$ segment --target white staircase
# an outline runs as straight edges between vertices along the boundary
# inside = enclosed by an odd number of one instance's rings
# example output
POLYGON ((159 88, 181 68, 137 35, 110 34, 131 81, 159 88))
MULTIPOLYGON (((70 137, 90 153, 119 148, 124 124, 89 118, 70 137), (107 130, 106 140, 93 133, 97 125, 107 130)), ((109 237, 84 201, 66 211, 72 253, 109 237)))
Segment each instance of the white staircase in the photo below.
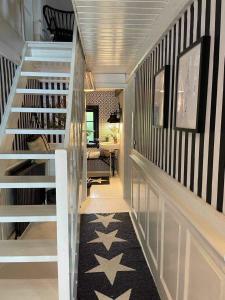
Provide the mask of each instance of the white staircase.
MULTIPOLYGON (((58 266, 58 287, 59 293, 58 298, 61 300, 70 300, 69 259, 68 207, 67 201, 65 201, 67 193, 67 155, 65 150, 57 150, 53 152, 8 151, 0 153, 0 165, 3 160, 55 160, 56 176, 0 176, 0 189, 13 189, 18 188, 22 189, 33 188, 56 188, 56 205, 14 206, 0 206, 0 223, 21 222, 56 222, 57 228, 57 240, 0 240, 0 263, 45 262, 57 262, 58 266)), ((17 71, 11 91, 7 107, 2 122, 0 130, 0 141, 1 149, 4 149, 4 144, 8 137, 16 134, 23 135, 65 135, 66 129, 42 128, 18 128, 17 125, 18 118, 20 113, 43 113, 48 114, 57 113, 68 114, 68 104, 69 89, 65 90, 49 89, 30 89, 26 88, 28 79, 49 80, 58 82, 59 80, 69 84, 71 79, 72 43, 64 43, 28 42, 25 47, 21 64, 17 71), (67 104, 66 108, 53 108, 31 107, 22 106, 23 100, 25 95, 55 95, 67 97, 67 104)))

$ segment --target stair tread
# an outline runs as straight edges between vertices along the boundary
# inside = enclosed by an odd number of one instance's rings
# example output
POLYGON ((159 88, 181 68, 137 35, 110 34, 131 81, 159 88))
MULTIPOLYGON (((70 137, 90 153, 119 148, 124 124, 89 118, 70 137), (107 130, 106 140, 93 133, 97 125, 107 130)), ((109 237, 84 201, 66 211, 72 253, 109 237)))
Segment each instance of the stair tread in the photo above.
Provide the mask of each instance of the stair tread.
POLYGON ((29 112, 46 113, 67 113, 67 109, 65 108, 45 108, 29 107, 15 107, 15 106, 11 108, 11 112, 29 112))
POLYGON ((0 160, 3 159, 54 159, 55 157, 55 152, 53 151, 40 152, 36 151, 37 152, 29 151, 10 151, 6 152, 0 152, 0 160))
POLYGON ((72 49, 72 47, 73 43, 71 42, 49 42, 33 41, 28 41, 27 43, 28 47, 32 47, 37 48, 41 47, 42 48, 55 47, 55 48, 59 47, 72 49))
POLYGON ((0 208, 0 223, 21 222, 41 222, 56 221, 56 206, 54 205, 9 205, 5 206, 1 205, 0 208))
POLYGON ((67 90, 62 90, 46 89, 23 89, 17 88, 16 91, 17 94, 43 94, 60 95, 68 95, 69 91, 67 90))
POLYGON ((55 240, 0 240, 0 263, 19 262, 44 262, 57 261, 57 249, 55 240))
POLYGON ((51 188, 55 188, 56 185, 54 176, 0 176, 0 188, 47 188, 47 187, 51 188))
POLYGON ((65 130, 64 129, 60 130, 62 129, 30 129, 12 128, 7 128, 5 131, 6 134, 31 134, 36 135, 43 134, 52 135, 50 134, 57 135, 63 135, 65 134, 65 130))
POLYGON ((67 78, 71 77, 71 74, 69 73, 53 72, 52 72, 21 72, 21 76, 24 77, 53 77, 62 78, 69 77, 67 78))
MULTIPOLYGON (((28 278, 20 278, 20 276, 15 277, 17 278, 13 278, 1 279, 0 281, 1 299, 6 299, 10 300, 14 299, 21 300, 29 299, 36 300, 44 299, 53 300, 58 299, 58 282, 57 278, 48 278, 46 281, 46 278, 38 278, 33 279, 32 276, 28 278)), ((7 268, 7 266, 4 267, 7 268)), ((30 272, 27 273, 30 274, 30 272)))
POLYGON ((25 58, 24 56, 24 61, 37 62, 55 62, 70 63, 71 61, 71 57, 55 57, 39 56, 41 57, 35 56, 26 56, 25 58))

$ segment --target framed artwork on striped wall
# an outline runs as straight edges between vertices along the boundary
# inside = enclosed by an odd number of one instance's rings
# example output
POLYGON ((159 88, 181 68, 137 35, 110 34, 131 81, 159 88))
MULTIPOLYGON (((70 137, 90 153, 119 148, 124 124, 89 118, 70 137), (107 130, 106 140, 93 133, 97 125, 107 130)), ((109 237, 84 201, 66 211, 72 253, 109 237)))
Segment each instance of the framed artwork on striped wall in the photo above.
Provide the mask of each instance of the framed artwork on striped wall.
POLYGON ((203 131, 202 129, 204 124, 204 114, 200 112, 205 111, 204 106, 206 105, 207 85, 209 63, 210 43, 210 37, 204 36, 188 48, 178 56, 177 69, 176 96, 175 128, 178 130, 190 131, 199 133, 203 131))
POLYGON ((167 128, 168 126, 168 115, 169 99, 170 77, 170 67, 171 66, 167 65, 158 71, 154 77, 153 102, 153 126, 156 127, 163 128, 167 128))

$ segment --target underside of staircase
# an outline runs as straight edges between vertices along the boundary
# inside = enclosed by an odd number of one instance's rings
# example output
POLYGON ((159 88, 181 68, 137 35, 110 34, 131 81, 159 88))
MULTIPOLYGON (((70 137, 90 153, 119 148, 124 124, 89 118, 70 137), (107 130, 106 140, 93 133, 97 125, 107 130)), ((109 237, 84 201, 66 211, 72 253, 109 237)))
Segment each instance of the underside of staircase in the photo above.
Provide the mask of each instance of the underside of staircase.
POLYGON ((0 129, 0 165, 4 166, 6 162, 11 164, 25 160, 43 161, 47 164, 51 163, 56 170, 54 175, 47 173, 43 176, 16 176, 6 175, 0 176, 0 189, 56 189, 56 205, 21 205, 9 205, 0 207, 0 223, 10 223, 23 222, 36 223, 55 222, 57 231, 57 236, 56 240, 13 239, 0 241, 0 264, 19 263, 56 263, 58 272, 58 286, 59 292, 58 299, 63 300, 70 299, 69 249, 68 216, 68 205, 65 195, 67 191, 66 183, 67 171, 67 153, 63 149, 67 126, 69 126, 68 109, 71 100, 70 93, 72 73, 72 43, 34 42, 27 42, 24 49, 21 64, 18 68, 11 89, 7 106, 0 129), (25 138, 35 136, 45 135, 47 140, 54 140, 55 136, 60 136, 60 143, 48 151, 32 151, 25 149, 13 149, 14 137, 25 138), (66 121, 63 126, 57 126, 55 118, 63 115, 66 121), (31 121, 27 122, 28 128, 18 120, 24 116, 31 121), (59 100, 57 105, 53 105, 52 96, 59 100), (34 87, 30 87, 32 82, 38 82, 34 87))

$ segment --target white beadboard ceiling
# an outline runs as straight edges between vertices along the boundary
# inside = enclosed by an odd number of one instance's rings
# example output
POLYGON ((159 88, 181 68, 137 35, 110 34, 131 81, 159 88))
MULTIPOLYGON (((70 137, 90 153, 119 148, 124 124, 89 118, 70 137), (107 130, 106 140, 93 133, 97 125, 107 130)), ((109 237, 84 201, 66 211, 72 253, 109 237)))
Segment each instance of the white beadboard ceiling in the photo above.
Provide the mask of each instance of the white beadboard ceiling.
POLYGON ((170 0, 72 0, 77 13, 79 27, 81 32, 81 36, 88 67, 92 72, 99 73, 125 73, 129 74, 138 62, 143 54, 144 49, 146 42, 151 36, 152 29, 156 21, 165 10, 170 0))

